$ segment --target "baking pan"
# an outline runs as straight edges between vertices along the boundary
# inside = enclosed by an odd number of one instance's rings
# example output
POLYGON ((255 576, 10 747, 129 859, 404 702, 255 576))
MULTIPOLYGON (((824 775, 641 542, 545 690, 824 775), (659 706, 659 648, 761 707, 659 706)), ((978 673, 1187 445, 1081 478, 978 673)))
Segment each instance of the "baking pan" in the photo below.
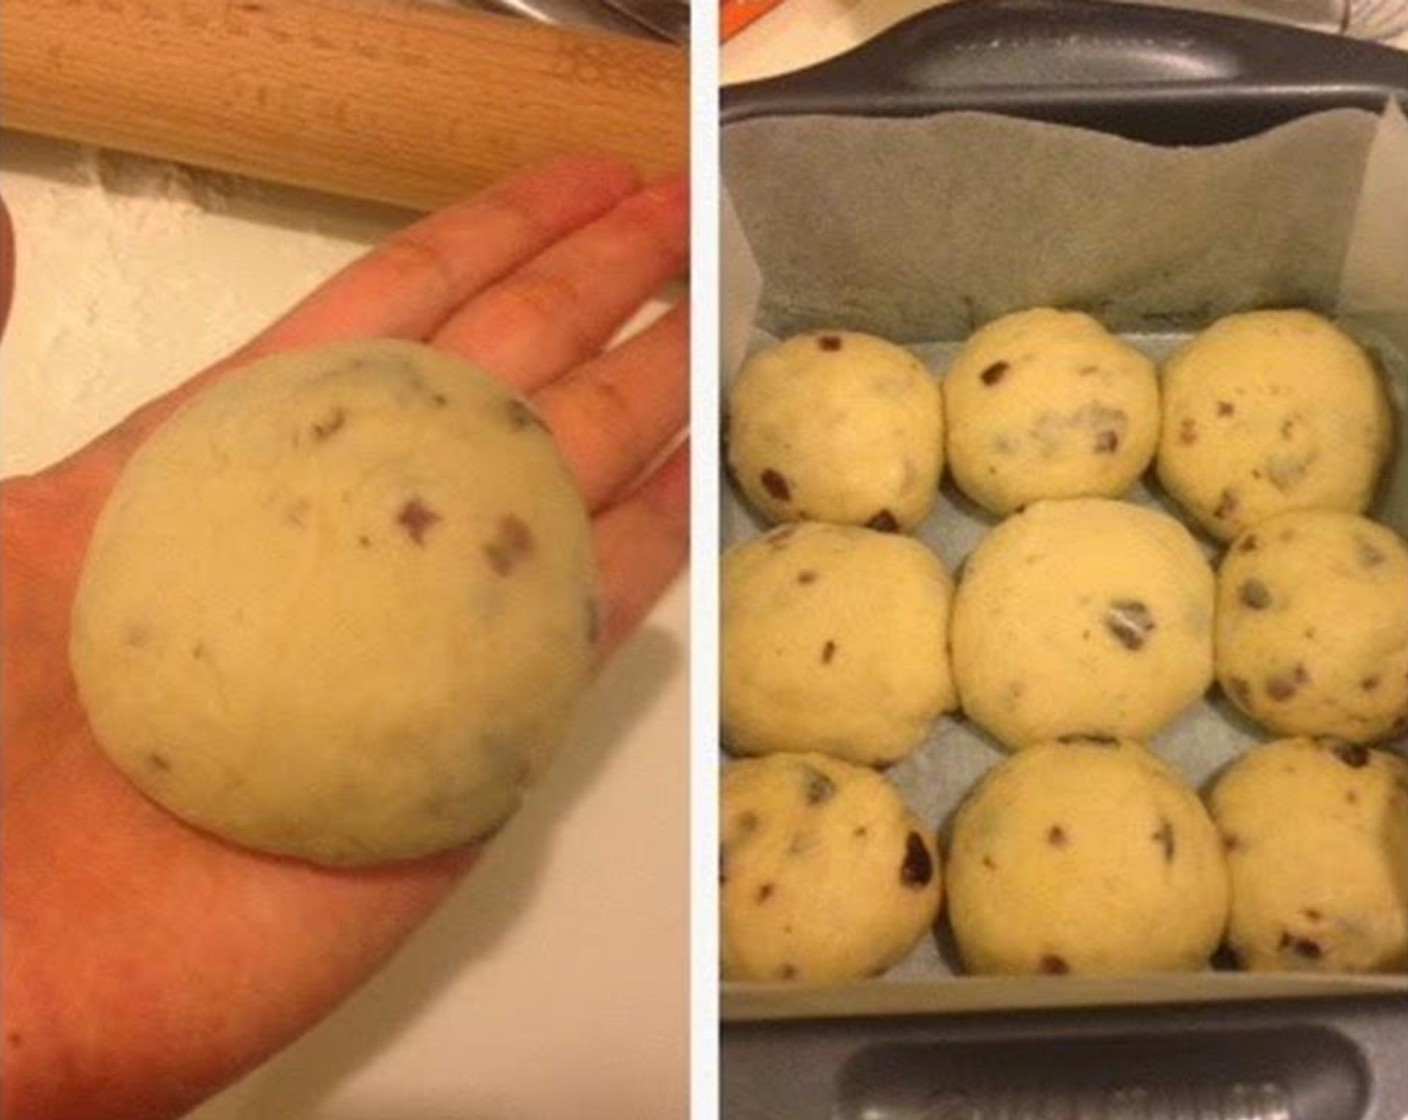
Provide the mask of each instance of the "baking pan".
POLYGON ((777 78, 727 87, 721 95, 723 125, 761 115, 834 114, 898 117, 968 109, 1075 125, 1158 144, 1210 144, 1248 136, 1317 110, 1350 107, 1378 110, 1388 97, 1408 98, 1408 54, 1375 44, 1209 13, 1071 0, 966 0, 920 13, 843 56, 777 78))
MULTIPOLYGON (((1289 1120, 1374 1120, 1408 1115, 1408 978, 1235 973, 1087 978, 932 977, 902 969, 884 979, 840 985, 726 984, 722 996, 722 1113, 731 1120, 831 1115, 845 1118, 1102 1116, 1285 1117, 1289 1120)), ((1215 150, 1234 141, 1256 144, 1269 133, 1310 137, 1317 121, 1344 109, 1384 115, 1408 105, 1408 56, 1388 48, 1262 23, 1188 11, 1066 0, 960 0, 913 17, 846 55, 780 78, 730 87, 721 94, 726 222, 750 238, 759 227, 758 205, 788 206, 820 178, 766 171, 768 160, 787 161, 788 143, 738 142, 761 122, 938 120, 979 114, 1066 127, 1165 149, 1215 150), (739 190, 736 171, 749 161, 754 189, 739 190)), ((730 325, 738 288, 757 285, 756 332, 768 337, 829 325, 886 334, 940 363, 970 327, 1007 309, 965 294, 967 323, 951 316, 932 336, 883 329, 891 308, 846 291, 870 283, 862 258, 874 254, 864 235, 847 236, 848 213, 810 210, 810 228, 832 247, 813 265, 810 246, 772 255, 795 273, 835 274, 830 306, 856 312, 819 320, 814 302, 779 300, 768 278, 724 251, 725 380, 744 349, 730 325)), ((1408 458, 1402 446, 1408 381, 1408 269, 1389 265, 1380 328, 1360 337, 1383 364, 1399 416, 1399 449, 1374 515, 1408 531, 1408 458)), ((1133 328, 1106 321, 1157 357, 1223 310, 1299 302, 1333 314, 1335 308, 1308 290, 1246 292, 1222 310, 1184 297, 1133 328)), ((943 194, 929 182, 903 177, 903 161, 893 176, 880 175, 879 208, 911 206, 915 196, 943 194)), ((725 486, 723 522, 725 541, 754 534, 760 527, 725 486)), ((1049 303, 1084 306, 1058 292, 1049 303)), ((1270 737, 1246 726, 1246 741, 1270 737)), ((1408 212, 1408 190, 1395 213, 1408 212)), ((1372 306, 1362 323, 1376 327, 1372 306)))

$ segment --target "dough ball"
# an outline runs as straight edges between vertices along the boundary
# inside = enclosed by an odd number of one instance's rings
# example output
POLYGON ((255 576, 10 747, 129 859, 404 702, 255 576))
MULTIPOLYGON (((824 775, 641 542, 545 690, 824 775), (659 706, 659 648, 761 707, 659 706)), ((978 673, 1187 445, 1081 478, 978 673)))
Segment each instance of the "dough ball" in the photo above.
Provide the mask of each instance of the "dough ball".
POLYGON ((342 343, 260 361, 206 391, 159 429, 129 462, 107 504, 88 550, 73 616, 70 654, 78 688, 96 737, 113 761, 141 790, 180 818, 242 845, 328 864, 365 864, 421 855, 479 838, 502 823, 561 739, 592 662, 597 605, 588 522, 573 482, 550 437, 527 406, 486 375, 451 356, 403 341, 342 343))
POLYGON ((865 526, 884 531, 908 531, 933 509, 943 465, 942 397, 936 381, 923 364, 907 350, 879 338, 855 332, 825 331, 796 336, 751 357, 739 372, 728 393, 727 459, 734 477, 753 506, 772 521, 815 520, 865 526))
POLYGON ((943 379, 948 461, 956 484, 973 500, 991 512, 1005 515, 1038 499, 1089 496, 1119 497, 1130 489, 1150 463, 1156 450, 1160 417, 1158 384, 1153 361, 1105 330, 1094 318, 1080 312, 1037 309, 1009 314, 982 327, 965 344, 943 379))
POLYGON ((914 539, 852 527, 807 523, 785 526, 728 550, 722 560, 721 617, 721 711, 724 742, 737 754, 764 754, 779 751, 815 751, 870 765, 884 765, 905 756, 925 738, 940 714, 957 706, 947 650, 952 581, 938 557, 914 539))
POLYGON ((1370 742, 1401 731, 1408 722, 1408 547, 1391 529, 1353 514, 1305 509, 1269 517, 1241 536, 1228 551, 1219 570, 1215 640, 1217 677, 1224 691, 1253 719, 1284 735, 1331 735, 1353 742, 1370 742))
POLYGON ((1223 774, 1210 795, 1211 810, 1222 836, 1232 883, 1228 942, 1241 964, 1251 970, 1351 972, 1376 972, 1408 969, 1408 765, 1399 755, 1358 745, 1297 738, 1266 744, 1241 757, 1223 774))
POLYGON ((1292 509, 1321 508, 1360 513, 1367 507, 1391 446, 1392 424, 1388 402, 1370 360, 1352 339, 1321 317, 1306 311, 1256 311, 1224 317, 1182 347, 1165 365, 1163 381, 1163 423, 1156 470, 1165 488, 1211 536, 1226 542, 1270 515, 1292 509))
POLYGON ((935 922, 941 901, 940 861, 933 830, 908 811, 895 787, 876 772, 820 755, 777 755, 727 764, 722 779, 720 878, 722 976, 729 980, 841 981, 879 974, 905 957, 935 922))
POLYGON ((952 627, 953 669, 965 714, 1011 748, 1073 734, 1148 739, 1199 698, 1212 681, 1213 572, 1188 531, 1173 518, 1151 509, 1111 500, 1091 498, 1037 502, 990 531, 966 561, 955 600, 952 627))
POLYGON ((1012 757, 983 779, 956 814, 947 869, 950 919, 965 967, 979 973, 1100 973, 1202 969, 1223 935, 1228 905, 1228 877, 1219 837, 1198 796, 1142 745, 1130 741, 1041 743, 1012 757))

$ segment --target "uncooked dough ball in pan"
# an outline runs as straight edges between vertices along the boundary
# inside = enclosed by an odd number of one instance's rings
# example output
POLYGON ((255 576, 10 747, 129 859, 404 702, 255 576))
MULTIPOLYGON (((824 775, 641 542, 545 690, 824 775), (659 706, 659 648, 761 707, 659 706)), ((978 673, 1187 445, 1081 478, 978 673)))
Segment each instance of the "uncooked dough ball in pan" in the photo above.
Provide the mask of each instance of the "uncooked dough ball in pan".
POLYGON ((943 462, 942 396, 934 378, 917 358, 902 347, 867 334, 835 330, 798 335, 749 358, 730 388, 727 406, 727 460, 734 477, 751 504, 771 521, 813 520, 864 526, 883 531, 909 531, 934 508, 943 462))

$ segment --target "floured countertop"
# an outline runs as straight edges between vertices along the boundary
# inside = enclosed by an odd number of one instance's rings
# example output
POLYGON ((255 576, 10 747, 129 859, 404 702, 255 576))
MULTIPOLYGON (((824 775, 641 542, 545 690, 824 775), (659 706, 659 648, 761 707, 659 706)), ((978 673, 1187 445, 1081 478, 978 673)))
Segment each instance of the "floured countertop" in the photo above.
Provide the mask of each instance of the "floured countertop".
MULTIPOLYGON (((518 816, 440 911, 384 970, 312 1033, 190 1116, 191 1120, 355 1120, 594 1116, 683 1117, 687 1099, 688 913, 687 584, 681 579, 605 671, 584 710, 579 732, 518 816)), ((7 133, 0 148, 0 188, 15 221, 18 246, 16 298, 0 353, 0 468, 5 476, 37 469, 80 447, 133 409, 237 347, 328 276, 411 216, 384 209, 7 133)))

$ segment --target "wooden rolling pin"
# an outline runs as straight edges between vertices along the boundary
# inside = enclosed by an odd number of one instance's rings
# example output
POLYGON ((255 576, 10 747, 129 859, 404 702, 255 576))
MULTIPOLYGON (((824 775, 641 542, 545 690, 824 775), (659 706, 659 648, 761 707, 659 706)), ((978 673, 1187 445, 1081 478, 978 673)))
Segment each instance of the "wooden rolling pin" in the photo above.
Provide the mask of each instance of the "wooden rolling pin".
POLYGON ((517 19, 386 0, 4 0, 0 5, 0 123, 7 127, 415 209, 431 209, 471 192, 511 170, 567 151, 590 149, 630 158, 649 179, 685 167, 688 153, 688 62, 684 49, 641 40, 554 28, 517 19))

